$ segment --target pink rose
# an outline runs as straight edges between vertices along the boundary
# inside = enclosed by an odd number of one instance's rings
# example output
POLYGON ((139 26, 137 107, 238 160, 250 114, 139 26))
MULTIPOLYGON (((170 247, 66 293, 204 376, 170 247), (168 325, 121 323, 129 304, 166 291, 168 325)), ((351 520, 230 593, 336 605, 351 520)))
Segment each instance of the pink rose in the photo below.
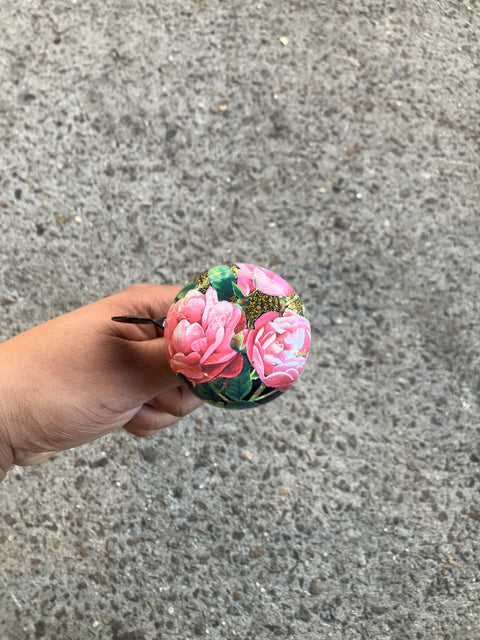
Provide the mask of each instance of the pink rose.
POLYGON ((307 319, 287 309, 282 317, 275 311, 264 313, 255 323, 255 328, 247 332, 246 339, 246 347, 247 355, 251 363, 256 370, 261 380, 266 386, 276 388, 283 392, 293 384, 300 374, 305 364, 310 347, 311 334, 310 325, 307 319))
POLYGON ((227 301, 218 301, 217 291, 210 287, 205 294, 195 289, 190 291, 173 305, 168 313, 164 331, 167 347, 167 356, 173 372, 183 374, 190 382, 201 383, 208 382, 218 377, 233 378, 239 374, 243 365, 243 357, 230 346, 233 336, 244 330, 246 323, 244 311, 227 301))
POLYGON ((237 263, 239 270, 237 277, 237 283, 245 296, 258 289, 264 294, 276 296, 287 296, 294 293, 293 288, 282 278, 270 270, 250 264, 237 263))

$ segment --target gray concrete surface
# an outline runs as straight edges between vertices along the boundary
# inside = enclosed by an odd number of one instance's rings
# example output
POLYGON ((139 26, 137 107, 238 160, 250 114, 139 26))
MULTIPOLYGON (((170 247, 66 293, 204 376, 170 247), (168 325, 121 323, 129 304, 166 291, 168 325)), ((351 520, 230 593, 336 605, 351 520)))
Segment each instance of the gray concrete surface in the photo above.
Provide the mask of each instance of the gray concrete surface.
POLYGON ((122 432, 31 469, 16 468, 0 487, 0 627, 2 640, 271 639, 480 639, 480 525, 479 134, 479 1, 403 0, 302 1, 140 0, 3 0, 0 6, 0 226, 0 336, 4 339, 44 320, 139 281, 181 284, 199 270, 230 260, 258 263, 280 272, 303 295, 313 323, 313 352, 301 380, 281 399, 256 411, 231 413, 206 406, 170 430, 145 442, 122 432))

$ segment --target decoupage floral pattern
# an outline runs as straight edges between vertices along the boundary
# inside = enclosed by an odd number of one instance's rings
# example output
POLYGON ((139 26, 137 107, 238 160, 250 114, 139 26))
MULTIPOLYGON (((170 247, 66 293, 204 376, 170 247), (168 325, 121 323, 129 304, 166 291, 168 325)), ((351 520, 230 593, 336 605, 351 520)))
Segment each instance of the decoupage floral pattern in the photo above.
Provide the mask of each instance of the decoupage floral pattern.
POLYGON ((267 402, 284 392, 293 384, 304 368, 310 347, 311 336, 310 325, 300 298, 285 280, 270 270, 258 266, 240 263, 217 266, 200 274, 182 288, 167 315, 165 333, 168 360, 173 371, 182 378, 195 394, 211 404, 229 408, 248 408, 267 402))

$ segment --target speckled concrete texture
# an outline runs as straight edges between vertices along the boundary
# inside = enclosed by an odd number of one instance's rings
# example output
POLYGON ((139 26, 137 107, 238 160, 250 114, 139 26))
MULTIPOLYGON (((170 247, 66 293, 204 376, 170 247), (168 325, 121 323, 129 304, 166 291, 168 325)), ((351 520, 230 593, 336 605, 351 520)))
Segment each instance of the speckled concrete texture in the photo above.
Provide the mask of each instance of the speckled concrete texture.
POLYGON ((296 639, 473 640, 480 638, 480 358, 479 57, 480 5, 478 1, 360 0, 345 3, 324 1, 145 0, 3 0, 0 6, 1 43, 0 54, 0 337, 4 339, 37 323, 140 281, 182 284, 199 270, 231 260, 257 263, 281 273, 304 298, 313 326, 313 350, 301 380, 282 398, 257 410, 234 413, 206 406, 159 436, 140 441, 123 432, 58 456, 38 468, 15 468, 0 487, 0 627, 2 640, 296 639))

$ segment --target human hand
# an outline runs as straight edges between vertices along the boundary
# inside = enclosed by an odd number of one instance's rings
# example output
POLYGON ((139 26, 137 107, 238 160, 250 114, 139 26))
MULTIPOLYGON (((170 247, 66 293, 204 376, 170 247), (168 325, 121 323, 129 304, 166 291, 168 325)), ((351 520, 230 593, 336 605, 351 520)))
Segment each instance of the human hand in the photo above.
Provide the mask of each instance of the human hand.
POLYGON ((133 286, 119 293, 88 305, 39 325, 0 344, 0 481, 11 464, 25 465, 38 464, 57 452, 90 442, 121 427, 140 437, 147 436, 173 424, 203 403, 188 391, 170 369, 165 352, 165 342, 155 325, 118 324, 111 321, 111 316, 132 315, 156 318, 165 317, 179 287, 141 284, 133 286))

